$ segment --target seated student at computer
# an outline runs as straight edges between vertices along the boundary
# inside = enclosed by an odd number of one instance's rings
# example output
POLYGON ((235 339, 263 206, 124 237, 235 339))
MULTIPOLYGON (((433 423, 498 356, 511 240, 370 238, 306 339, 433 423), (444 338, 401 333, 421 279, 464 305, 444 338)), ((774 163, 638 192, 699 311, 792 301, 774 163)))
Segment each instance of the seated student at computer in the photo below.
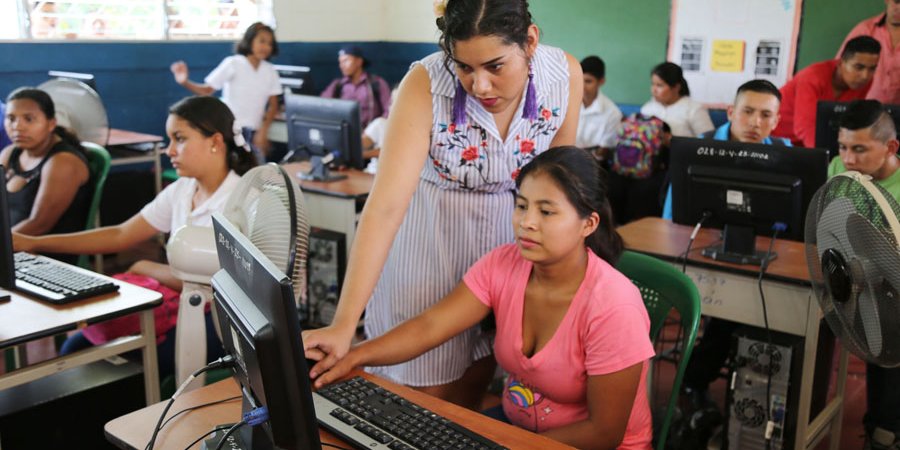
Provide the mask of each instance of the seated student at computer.
POLYGON ((681 136, 694 137, 703 133, 713 130, 714 126, 710 118, 707 108, 690 97, 690 90, 687 82, 684 78, 682 69, 676 64, 669 62, 665 62, 655 66, 651 73, 651 89, 652 98, 642 106, 640 111, 642 115, 659 117, 670 127, 672 136, 681 136))
POLYGON ((321 97, 347 99, 359 102, 361 126, 365 128, 371 121, 378 117, 387 117, 391 106, 391 97, 389 84, 382 78, 365 70, 369 66, 369 62, 365 57, 361 48, 356 45, 347 45, 340 49, 338 56, 339 67, 343 77, 334 79, 321 94, 321 97))
POLYGON ((605 155, 608 150, 615 147, 617 142, 617 134, 621 126, 622 114, 617 105, 599 90, 605 83, 605 63, 600 57, 591 55, 583 59, 581 63, 584 79, 584 88, 579 120, 576 136, 576 146, 594 151, 596 155, 605 155))
POLYGON ((790 139, 796 145, 809 148, 815 147, 816 108, 818 101, 848 101, 865 98, 870 87, 878 63, 881 44, 870 36, 859 36, 847 42, 839 59, 823 61, 810 65, 799 72, 786 84, 781 88, 782 99, 781 120, 772 134, 790 139))
MULTIPOLYGON (((234 131, 234 116, 224 103, 214 97, 188 97, 171 106, 166 124, 166 132, 170 142, 166 152, 179 176, 178 180, 168 186, 137 214, 121 224, 77 233, 38 236, 13 233, 13 246, 16 251, 41 252, 48 251, 72 254, 118 253, 163 232, 170 232, 184 225, 212 226, 211 214, 221 210, 242 175, 256 163, 241 133, 234 131)), ((90 326, 70 337, 61 349, 64 354, 92 345, 99 345, 117 337, 138 333, 138 317, 132 316, 90 326)), ((178 295, 168 295, 164 304, 154 309, 159 348, 159 368, 162 376, 174 372, 174 330, 178 308, 178 295)), ((174 277, 168 265, 140 260, 129 269, 129 273, 152 278, 167 288, 178 292, 181 288, 181 281, 174 277)), ((212 327, 212 322, 207 316, 208 358, 215 359, 222 351, 212 327)))
POLYGON ((355 366, 390 365, 410 360, 481 321, 493 311, 498 325, 493 347, 499 363, 509 375, 503 393, 503 413, 498 418, 579 448, 648 449, 652 438, 652 424, 645 382, 648 359, 653 355, 647 312, 636 287, 613 267, 623 248, 620 236, 615 232, 599 165, 590 154, 576 147, 558 147, 545 152, 523 167, 516 180, 518 189, 512 223, 517 243, 499 246, 476 262, 453 291, 434 306, 383 335, 353 348, 340 362, 328 369, 329 362, 316 363, 310 373, 318 387, 338 379, 355 366))
MULTIPOLYGON (((882 105, 876 100, 853 101, 840 119, 838 140, 839 156, 834 158, 828 169, 829 177, 851 170, 871 176, 873 181, 889 192, 895 200, 900 201, 900 160, 896 157, 900 144, 894 122, 882 105)), ((886 368, 867 363, 866 381, 867 409, 863 419, 866 433, 866 449, 896 449, 900 447, 900 368, 886 368)))
MULTIPOLYGON (((44 91, 28 87, 15 90, 7 98, 6 113, 4 117, 4 128, 14 142, 0 152, 0 162, 6 169, 4 179, 9 193, 10 219, 13 231, 33 235, 69 232, 83 230, 87 222, 87 215, 93 191, 86 154, 77 137, 70 131, 57 124, 54 104, 50 96, 44 91)), ((73 263, 78 257, 51 254, 52 257, 73 263)))

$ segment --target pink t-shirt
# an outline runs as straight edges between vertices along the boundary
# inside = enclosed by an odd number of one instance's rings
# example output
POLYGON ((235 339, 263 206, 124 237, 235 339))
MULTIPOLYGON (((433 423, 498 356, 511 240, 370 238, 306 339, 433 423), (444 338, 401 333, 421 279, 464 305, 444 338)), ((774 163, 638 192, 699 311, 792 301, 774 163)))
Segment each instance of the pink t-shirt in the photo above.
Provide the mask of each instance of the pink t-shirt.
POLYGON ((644 361, 640 383, 620 449, 650 449, 652 437, 652 420, 647 395, 646 380, 647 360, 655 354, 649 336, 650 322, 638 289, 623 275, 590 251, 585 277, 553 337, 544 347, 529 359, 522 354, 522 329, 524 294, 533 263, 522 258, 516 244, 508 244, 497 248, 480 259, 465 275, 464 283, 483 303, 492 308, 496 318, 497 328, 494 349, 499 364, 510 376, 503 392, 503 409, 513 424, 532 431, 541 432, 587 419, 589 414, 586 397, 588 376, 610 374, 644 361))

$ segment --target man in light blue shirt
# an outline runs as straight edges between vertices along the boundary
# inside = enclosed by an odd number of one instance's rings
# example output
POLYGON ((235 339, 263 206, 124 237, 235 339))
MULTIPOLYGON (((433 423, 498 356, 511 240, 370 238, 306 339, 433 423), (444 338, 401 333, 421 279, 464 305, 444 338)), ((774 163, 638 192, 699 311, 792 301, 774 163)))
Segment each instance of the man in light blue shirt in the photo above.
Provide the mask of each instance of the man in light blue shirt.
MULTIPOLYGON (((702 134, 699 138, 727 141, 735 141, 748 143, 791 146, 790 140, 769 136, 777 125, 780 117, 779 112, 781 97, 780 91, 768 80, 756 79, 745 83, 738 88, 734 103, 728 107, 727 114, 729 121, 715 130, 702 134)), ((672 194, 670 185, 667 193, 662 217, 671 220, 672 216, 672 194)))

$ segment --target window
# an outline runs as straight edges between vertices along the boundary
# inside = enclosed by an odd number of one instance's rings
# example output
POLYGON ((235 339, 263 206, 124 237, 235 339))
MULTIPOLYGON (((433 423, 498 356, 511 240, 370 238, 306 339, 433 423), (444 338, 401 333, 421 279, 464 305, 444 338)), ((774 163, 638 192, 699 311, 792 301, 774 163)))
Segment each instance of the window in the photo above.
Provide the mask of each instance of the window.
POLYGON ((251 24, 258 21, 273 23, 272 0, 17 0, 3 2, 5 6, 0 6, 0 15, 5 26, 0 39, 31 38, 36 40, 81 39, 149 40, 205 38, 234 40, 241 37, 245 29, 251 24))

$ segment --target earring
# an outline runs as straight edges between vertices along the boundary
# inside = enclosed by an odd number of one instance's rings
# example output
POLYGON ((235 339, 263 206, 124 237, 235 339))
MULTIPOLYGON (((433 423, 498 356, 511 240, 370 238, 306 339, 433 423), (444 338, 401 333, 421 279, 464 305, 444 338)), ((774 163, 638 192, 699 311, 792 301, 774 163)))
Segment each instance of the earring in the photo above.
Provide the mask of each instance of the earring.
POLYGON ((533 67, 531 63, 529 63, 529 69, 525 103, 523 108, 522 117, 529 120, 534 120, 538 118, 538 107, 536 97, 536 89, 534 85, 533 78, 534 78, 533 67))
POLYGON ((212 147, 211 148, 211 153, 215 153, 217 152, 217 148, 214 146, 212 147))
POLYGON ((457 82, 456 90, 453 102, 452 121, 456 126, 464 126, 467 118, 465 109, 467 98, 467 93, 458 79, 457 82))

